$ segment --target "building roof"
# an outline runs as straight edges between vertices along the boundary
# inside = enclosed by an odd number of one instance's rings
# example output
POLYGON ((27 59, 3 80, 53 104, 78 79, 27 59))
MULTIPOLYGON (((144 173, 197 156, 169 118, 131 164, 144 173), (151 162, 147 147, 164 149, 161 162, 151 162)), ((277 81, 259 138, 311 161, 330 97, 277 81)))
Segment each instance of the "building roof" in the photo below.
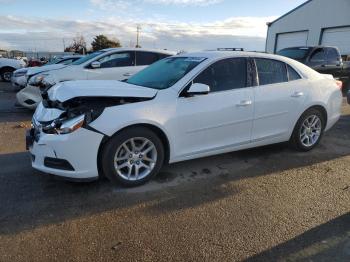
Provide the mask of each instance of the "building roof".
POLYGON ((270 26, 276 22, 280 20, 288 15, 301 8, 312 1, 314 0, 309 0, 307 1, 293 9, 280 17, 273 21, 269 23, 266 24, 269 26, 270 26))

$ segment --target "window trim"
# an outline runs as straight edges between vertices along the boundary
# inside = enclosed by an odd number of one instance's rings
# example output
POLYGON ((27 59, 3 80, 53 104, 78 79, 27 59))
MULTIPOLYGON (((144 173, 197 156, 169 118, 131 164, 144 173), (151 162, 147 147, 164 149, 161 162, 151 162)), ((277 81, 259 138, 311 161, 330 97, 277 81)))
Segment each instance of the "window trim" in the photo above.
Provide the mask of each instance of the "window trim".
MULTIPOLYGON (((236 57, 230 57, 220 58, 209 63, 206 67, 202 69, 196 74, 182 87, 178 93, 178 97, 187 98, 186 93, 186 92, 190 87, 193 83, 194 79, 198 76, 208 68, 214 64, 221 61, 229 59, 245 59, 246 61, 247 70, 246 79, 246 86, 244 87, 226 90, 212 92, 211 90, 207 95, 209 95, 215 93, 219 93, 231 91, 244 89, 247 88, 251 88, 255 87, 253 84, 255 83, 251 83, 252 85, 250 86, 248 86, 248 72, 249 72, 251 68, 249 68, 249 61, 251 58, 252 57, 245 56, 237 57, 239 56, 236 57)), ((254 72, 250 72, 253 73, 254 76, 254 72)))

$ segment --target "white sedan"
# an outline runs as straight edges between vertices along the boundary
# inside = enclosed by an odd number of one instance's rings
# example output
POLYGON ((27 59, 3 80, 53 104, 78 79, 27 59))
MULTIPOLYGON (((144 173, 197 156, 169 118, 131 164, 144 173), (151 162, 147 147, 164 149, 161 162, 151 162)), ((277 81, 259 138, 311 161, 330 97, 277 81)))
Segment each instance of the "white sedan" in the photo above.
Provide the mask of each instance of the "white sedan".
POLYGON ((165 50, 158 50, 138 48, 109 48, 92 53, 66 66, 62 66, 51 69, 48 71, 30 75, 30 70, 26 75, 29 79, 26 87, 17 93, 16 97, 19 104, 24 107, 31 109, 35 109, 42 99, 41 95, 41 91, 50 87, 57 83, 72 80, 123 80, 128 78, 134 74, 140 71, 149 65, 163 58, 174 55, 176 53, 165 50))
POLYGON ((273 55, 244 52, 225 52, 186 53, 159 61, 130 78, 126 82, 108 81, 74 81, 60 83, 49 90, 33 116, 33 128, 27 133, 27 144, 32 156, 32 167, 44 172, 77 180, 82 179, 96 179, 100 176, 105 176, 112 181, 131 186, 139 185, 149 180, 158 173, 163 163, 171 163, 244 149, 288 141, 298 150, 308 151, 314 148, 320 141, 324 132, 331 128, 340 117, 342 100, 341 84, 328 75, 322 75, 300 63, 290 59, 273 55))

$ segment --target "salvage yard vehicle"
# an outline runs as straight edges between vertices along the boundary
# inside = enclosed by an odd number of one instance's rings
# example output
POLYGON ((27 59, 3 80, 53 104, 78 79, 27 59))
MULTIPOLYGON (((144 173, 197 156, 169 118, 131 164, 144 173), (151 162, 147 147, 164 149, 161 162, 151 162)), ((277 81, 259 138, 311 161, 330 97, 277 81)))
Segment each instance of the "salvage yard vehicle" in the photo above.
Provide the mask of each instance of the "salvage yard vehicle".
POLYGON ((13 73, 11 80, 12 85, 15 90, 19 90, 25 87, 27 83, 28 79, 34 75, 51 70, 63 68, 64 67, 83 57, 82 55, 69 55, 59 58, 55 59, 49 62, 42 66, 38 67, 34 67, 22 68, 15 71, 13 73))
POLYGON ((26 63, 22 60, 13 59, 3 58, 0 57, 0 76, 3 81, 7 82, 11 81, 11 77, 14 71, 18 69, 22 68, 26 66, 26 63))
POLYGON ((32 157, 32 167, 44 172, 77 180, 82 179, 93 180, 103 175, 114 182, 129 186, 139 185, 148 181, 158 173, 163 164, 176 162, 287 141, 299 151, 309 151, 319 143, 324 133, 336 123, 341 116, 342 95, 338 83, 332 76, 320 74, 308 67, 292 59, 274 55, 244 52, 203 52, 173 56, 157 62, 123 82, 113 81, 71 81, 59 83, 43 94, 43 100, 36 110, 32 120, 33 128, 27 132, 26 142, 32 157))
POLYGON ((350 61, 343 61, 339 50, 337 47, 321 46, 316 46, 314 47, 292 47, 283 49, 277 52, 277 54, 291 58, 296 60, 312 68, 320 73, 326 74, 330 74, 344 83, 344 92, 346 92, 349 87, 350 81, 350 61))
POLYGON ((95 52, 74 62, 68 66, 33 75, 29 78, 27 86, 17 94, 17 99, 19 104, 30 109, 35 109, 41 100, 41 91, 42 91, 62 81, 77 80, 123 80, 128 78, 137 72, 143 69, 149 65, 163 58, 174 55, 176 53, 165 50, 158 50, 135 48, 111 48, 95 52))

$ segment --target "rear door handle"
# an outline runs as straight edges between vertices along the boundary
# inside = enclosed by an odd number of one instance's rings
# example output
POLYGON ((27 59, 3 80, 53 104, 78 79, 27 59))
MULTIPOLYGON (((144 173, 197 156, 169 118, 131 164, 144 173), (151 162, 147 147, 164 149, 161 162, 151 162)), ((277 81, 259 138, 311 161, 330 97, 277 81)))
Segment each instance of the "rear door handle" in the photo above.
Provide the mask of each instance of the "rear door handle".
POLYGON ((250 100, 244 100, 242 101, 238 104, 236 105, 239 107, 244 107, 252 105, 252 101, 250 100))
POLYGON ((127 77, 132 75, 132 73, 126 73, 122 75, 125 76, 127 77))
POLYGON ((290 96, 292 97, 297 98, 300 97, 301 97, 305 94, 302 92, 295 92, 295 93, 290 96))

